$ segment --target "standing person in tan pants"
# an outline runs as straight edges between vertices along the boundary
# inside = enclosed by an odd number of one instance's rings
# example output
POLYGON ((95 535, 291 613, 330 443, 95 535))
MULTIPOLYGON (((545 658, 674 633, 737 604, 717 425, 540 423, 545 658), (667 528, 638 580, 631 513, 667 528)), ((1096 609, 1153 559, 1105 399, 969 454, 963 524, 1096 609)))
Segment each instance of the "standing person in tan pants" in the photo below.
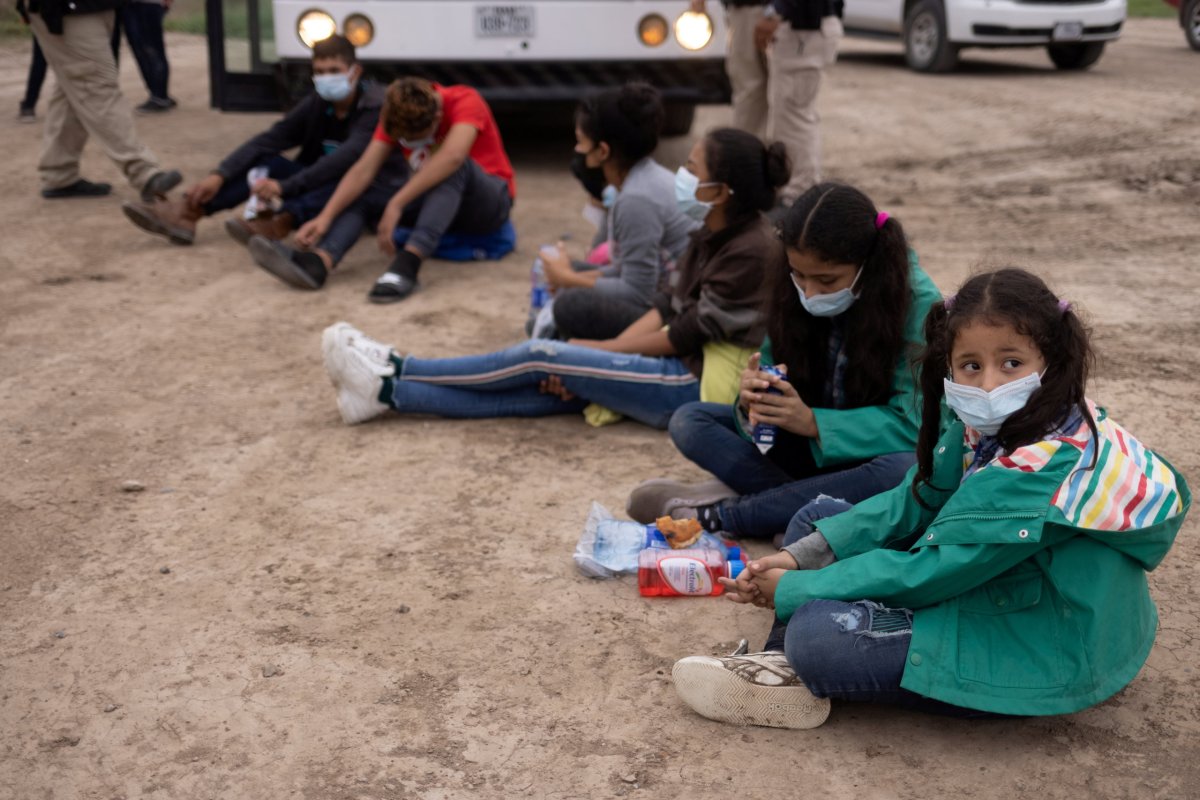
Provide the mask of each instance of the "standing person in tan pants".
POLYGON ((118 0, 22 0, 36 39, 57 79, 46 113, 43 151, 38 165, 44 198, 93 197, 110 194, 110 184, 90 182, 79 175, 80 157, 89 136, 98 140, 108 155, 147 202, 167 192, 182 180, 178 171, 162 171, 153 154, 137 137, 130 110, 118 87, 117 70, 110 43, 118 0))
POLYGON ((792 178, 780 192, 782 204, 789 206, 804 192, 821 180, 820 120, 816 105, 823 72, 836 61, 838 44, 843 32, 841 21, 842 0, 771 0, 755 30, 756 43, 767 53, 769 74, 767 134, 786 145, 792 164, 792 178))
MULTIPOLYGON (((762 20, 767 0, 721 0, 725 7, 728 38, 725 60, 725 69, 732 87, 733 126, 765 140, 767 135, 768 111, 768 62, 763 49, 757 46, 755 39, 756 26, 762 20)), ((706 13, 705 0, 691 0, 690 10, 696 13, 706 13)))

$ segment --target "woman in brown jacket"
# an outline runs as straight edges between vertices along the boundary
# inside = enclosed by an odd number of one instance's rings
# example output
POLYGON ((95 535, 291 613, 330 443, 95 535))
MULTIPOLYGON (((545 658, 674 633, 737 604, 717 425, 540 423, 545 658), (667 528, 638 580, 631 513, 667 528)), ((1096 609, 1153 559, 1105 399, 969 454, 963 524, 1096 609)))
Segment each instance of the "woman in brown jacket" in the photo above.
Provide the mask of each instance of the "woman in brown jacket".
POLYGON ((697 143, 676 176, 676 197, 682 211, 702 221, 671 280, 672 285, 655 306, 612 340, 532 340, 495 353, 444 359, 424 359, 399 355, 393 348, 370 339, 345 322, 328 327, 322 340, 326 367, 338 393, 338 407, 347 425, 362 422, 389 411, 467 418, 549 415, 580 411, 592 402, 662 430, 678 407, 701 398, 700 379, 713 344, 752 349, 760 344, 764 334, 761 291, 765 275, 784 268, 784 248, 763 213, 774 205, 776 189, 787 180, 789 169, 783 145, 764 146, 755 136, 732 129, 716 129, 697 143))

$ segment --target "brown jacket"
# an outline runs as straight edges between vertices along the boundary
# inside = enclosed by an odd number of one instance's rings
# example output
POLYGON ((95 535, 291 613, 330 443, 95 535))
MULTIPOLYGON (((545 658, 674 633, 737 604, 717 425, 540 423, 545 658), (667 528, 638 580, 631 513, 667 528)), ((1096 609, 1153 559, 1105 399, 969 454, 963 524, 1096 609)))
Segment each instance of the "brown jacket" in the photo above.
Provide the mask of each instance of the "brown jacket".
POLYGON ((702 227, 690 235, 692 240, 673 274, 670 294, 659 292, 654 304, 662 316, 676 354, 694 375, 700 376, 703 364, 703 346, 709 342, 727 342, 746 347, 757 347, 765 336, 763 287, 769 271, 787 268, 784 247, 765 216, 758 215, 714 233, 702 227))

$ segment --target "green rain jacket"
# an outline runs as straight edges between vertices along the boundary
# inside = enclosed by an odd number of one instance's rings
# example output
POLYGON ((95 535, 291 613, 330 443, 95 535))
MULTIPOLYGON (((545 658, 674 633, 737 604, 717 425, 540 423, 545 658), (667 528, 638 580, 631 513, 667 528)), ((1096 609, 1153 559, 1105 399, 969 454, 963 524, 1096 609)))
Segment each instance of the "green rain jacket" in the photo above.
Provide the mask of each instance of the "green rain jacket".
POLYGON ((774 596, 779 619, 786 621, 799 606, 814 599, 869 600, 914 610, 912 638, 901 685, 910 691, 963 707, 1014 715, 1066 714, 1097 704, 1130 683, 1149 655, 1158 620, 1145 577, 1165 556, 1189 508, 1191 496, 1183 476, 1095 408, 1099 439, 1084 425, 1071 434, 1056 435, 996 458, 963 480, 979 435, 956 420, 947 427, 935 450, 933 485, 943 490, 921 489, 929 510, 911 495, 915 469, 901 485, 817 524, 839 560, 822 570, 786 572, 774 596))
MULTIPOLYGON (((942 300, 940 291, 919 265, 916 253, 909 251, 911 295, 903 333, 905 346, 894 370, 891 397, 887 405, 840 409, 813 408, 821 438, 809 440, 815 463, 819 467, 858 462, 889 453, 914 451, 920 422, 920 399, 915 386, 911 360, 925 344, 923 332, 924 322, 931 306, 942 300)), ((733 408, 739 431, 749 440, 749 421, 735 403, 733 408)), ((761 347, 761 365, 774 365, 769 337, 761 347)))

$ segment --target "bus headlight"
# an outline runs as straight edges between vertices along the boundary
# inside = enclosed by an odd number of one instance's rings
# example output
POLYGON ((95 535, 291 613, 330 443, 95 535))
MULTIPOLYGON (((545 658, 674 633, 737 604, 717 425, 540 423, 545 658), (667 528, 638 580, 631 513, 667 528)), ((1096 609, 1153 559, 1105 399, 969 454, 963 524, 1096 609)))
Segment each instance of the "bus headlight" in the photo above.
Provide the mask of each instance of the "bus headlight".
POLYGON ((343 32, 346 38, 356 47, 362 47, 368 44, 373 40, 374 28, 369 18, 362 14, 356 13, 345 18, 343 25, 343 32))
POLYGON ((336 33, 336 24, 334 18, 324 11, 317 9, 312 9, 302 13, 297 22, 297 34, 306 47, 312 48, 314 44, 336 33))
POLYGON ((647 46, 656 47, 662 44, 667 40, 669 30, 667 20, 659 14, 649 14, 641 19, 638 26, 638 36, 640 41, 647 46))
POLYGON ((706 13, 699 13, 688 11, 678 17, 675 23, 675 36, 681 46, 688 50, 695 51, 702 49, 709 44, 713 35, 713 26, 711 18, 706 13))

